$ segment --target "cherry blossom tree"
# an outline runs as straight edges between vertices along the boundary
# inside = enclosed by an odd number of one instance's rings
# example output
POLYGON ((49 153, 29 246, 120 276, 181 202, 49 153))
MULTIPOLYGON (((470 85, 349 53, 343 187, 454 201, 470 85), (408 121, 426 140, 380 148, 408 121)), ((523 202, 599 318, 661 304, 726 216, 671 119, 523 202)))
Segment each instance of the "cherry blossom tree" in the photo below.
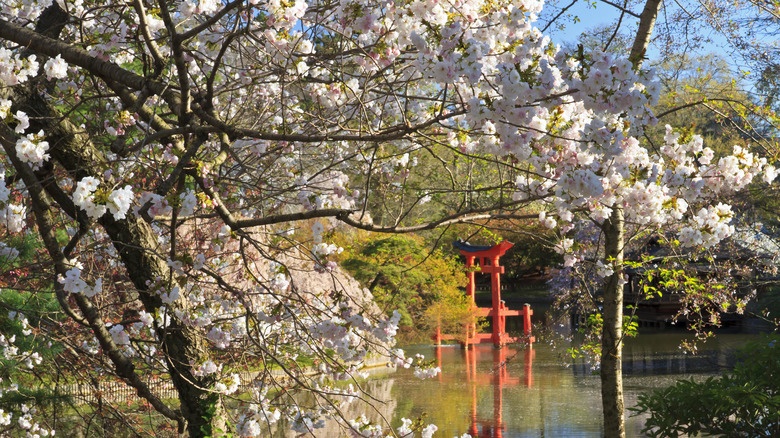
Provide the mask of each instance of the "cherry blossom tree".
MULTIPOLYGON (((401 367, 413 362, 391 347, 398 319, 373 319, 368 302, 344 293, 331 256, 340 249, 328 241, 328 228, 338 223, 373 231, 410 232, 492 217, 518 218, 520 208, 536 201, 546 206, 542 224, 561 233, 558 248, 568 263, 600 263, 605 277, 604 398, 608 436, 623 435, 619 371, 623 222, 680 230, 685 245, 712 245, 729 235, 732 213, 728 205, 709 206, 713 198, 743 187, 761 172, 771 181, 775 170, 745 149, 716 161, 699 139, 681 137, 670 128, 660 151, 647 151, 637 139, 654 118, 650 108, 661 88, 639 64, 659 3, 651 1, 630 59, 603 53, 566 53, 554 45, 533 24, 543 5, 535 0, 483 1, 479 0, 382 2, 370 0, 316 1, 211 0, 102 2, 2 1, 0 97, 3 178, 0 189, 4 263, 12 267, 17 254, 10 236, 34 232, 43 244, 45 259, 36 268, 49 284, 36 293, 55 295, 66 322, 35 327, 37 336, 58 336, 73 355, 106 368, 190 436, 210 436, 229 431, 255 437, 277 422, 314 434, 328 417, 359 436, 380 436, 388 425, 344 416, 343 406, 349 400, 366 397, 355 378, 365 360, 382 354, 401 367), (580 217, 600 225, 605 239, 600 261, 582 259, 570 235, 580 217), (178 395, 178 407, 164 402, 143 377, 156 374, 171 380, 178 395), (303 270, 334 275, 330 291, 302 290, 300 277, 303 270), (499 176, 474 185, 473 162, 499 176), (224 403, 244 391, 244 409, 227 410, 224 403), (237 364, 252 365, 258 374, 248 379, 237 372, 237 364), (422 218, 418 213, 432 202, 447 205, 422 218), (314 376, 303 373, 306 362, 316 363, 314 376), (376 225, 370 218, 379 212, 390 218, 376 225), (437 167, 421 175, 419 162, 437 167)), ((28 408, 0 415, 1 424, 46 436, 53 427, 28 408)), ((37 361, 34 351, 23 351, 9 338, 1 339, 6 357, 37 361)), ((409 435, 412 423, 405 421, 398 434, 409 435)), ((435 425, 417 427, 429 437, 435 425)))

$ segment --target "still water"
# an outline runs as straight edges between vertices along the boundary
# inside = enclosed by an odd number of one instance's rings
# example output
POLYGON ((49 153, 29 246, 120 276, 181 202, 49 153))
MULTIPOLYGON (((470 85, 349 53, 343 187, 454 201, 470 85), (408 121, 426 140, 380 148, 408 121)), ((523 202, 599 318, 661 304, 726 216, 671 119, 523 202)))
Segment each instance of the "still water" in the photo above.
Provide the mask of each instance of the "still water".
MULTIPOLYGON (((479 345, 467 351, 457 346, 420 346, 407 348, 407 355, 423 354, 428 358, 439 358, 442 370, 441 377, 423 381, 416 378, 407 369, 378 378, 391 396, 393 425, 399 425, 401 418, 416 418, 423 414, 427 423, 434 423, 440 428, 436 436, 450 438, 467 432, 476 437, 602 437, 602 426, 599 377, 583 362, 561 361, 562 349, 538 343, 530 348, 510 346, 497 350, 490 345, 479 345)), ((683 378, 701 378, 724 371, 732 364, 733 350, 754 337, 747 335, 721 335, 701 346, 697 355, 684 354, 678 347, 685 334, 644 334, 627 342, 624 349, 624 385, 626 408, 634 406, 640 393, 657 388, 666 387, 683 378)), ((626 410, 626 428, 628 437, 642 437, 643 419, 626 410)))

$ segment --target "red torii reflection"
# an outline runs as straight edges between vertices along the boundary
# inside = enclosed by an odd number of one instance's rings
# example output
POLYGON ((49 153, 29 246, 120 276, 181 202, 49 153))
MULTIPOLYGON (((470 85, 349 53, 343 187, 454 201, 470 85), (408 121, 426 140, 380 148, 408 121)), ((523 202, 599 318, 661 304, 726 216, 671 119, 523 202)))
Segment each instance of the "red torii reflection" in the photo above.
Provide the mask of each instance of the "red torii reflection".
MULTIPOLYGON (((474 438, 503 438, 506 431, 506 426, 503 421, 503 387, 521 385, 521 380, 517 377, 510 377, 507 368, 507 354, 508 348, 482 348, 475 346, 464 349, 466 364, 467 381, 471 384, 472 398, 472 403, 470 415, 470 424, 468 432, 474 438), (477 386, 492 386, 493 392, 493 419, 479 419, 477 415, 477 386), (493 366, 489 373, 479 373, 477 367, 477 357, 490 352, 493 356, 493 366)), ((533 371, 532 367, 535 354, 533 347, 529 343, 524 352, 524 376, 522 382, 524 386, 530 388, 533 384, 533 371)), ((436 353, 438 365, 442 370, 442 347, 436 346, 436 353)), ((521 353, 517 352, 508 359, 512 360, 521 353)), ((443 379, 443 373, 439 373, 439 381, 443 379)))

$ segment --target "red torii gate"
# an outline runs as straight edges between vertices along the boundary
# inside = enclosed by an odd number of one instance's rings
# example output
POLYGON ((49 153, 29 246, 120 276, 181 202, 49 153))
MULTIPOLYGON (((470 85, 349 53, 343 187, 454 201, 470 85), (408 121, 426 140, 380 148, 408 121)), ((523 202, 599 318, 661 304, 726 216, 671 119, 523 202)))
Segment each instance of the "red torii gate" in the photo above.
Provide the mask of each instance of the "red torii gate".
MULTIPOLYGON (((493 333, 476 333, 476 324, 469 324, 465 341, 465 346, 476 343, 491 342, 498 348, 514 339, 505 332, 506 316, 523 316, 524 332, 529 343, 535 342, 535 338, 531 334, 531 317, 533 313, 529 304, 525 304, 522 311, 510 310, 501 299, 500 274, 505 272, 504 267, 499 265, 499 260, 513 244, 505 240, 496 246, 478 246, 459 240, 453 244, 466 259, 467 274, 469 281, 466 292, 471 299, 471 306, 476 309, 476 316, 493 317, 493 333), (475 301, 475 259, 481 273, 489 273, 491 277, 492 308, 477 308, 475 301)), ((437 345, 441 343, 441 339, 454 339, 453 335, 442 335, 438 327, 434 339, 437 345)))

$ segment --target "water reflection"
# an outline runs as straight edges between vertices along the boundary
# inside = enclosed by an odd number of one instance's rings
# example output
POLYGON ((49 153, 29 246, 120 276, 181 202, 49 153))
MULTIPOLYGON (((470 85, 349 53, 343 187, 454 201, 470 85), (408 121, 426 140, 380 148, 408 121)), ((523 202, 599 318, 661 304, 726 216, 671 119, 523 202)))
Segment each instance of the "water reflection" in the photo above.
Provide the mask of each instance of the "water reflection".
MULTIPOLYGON (((521 380, 517 377, 510 377, 507 364, 507 356, 508 348, 492 349, 493 369, 488 373, 479 373, 477 367, 477 358, 480 354, 485 353, 485 349, 471 347, 464 351, 467 368, 467 381, 471 383, 472 401, 470 416, 471 422, 468 431, 472 437, 489 438, 501 438, 505 436, 506 426, 503 420, 503 392, 505 387, 521 385, 521 380), (492 417, 483 417, 478 415, 477 390, 478 386, 491 386, 493 391, 493 402, 492 417)), ((530 389, 533 383, 533 372, 532 367, 535 351, 532 347, 528 347, 523 354, 525 363, 523 384, 530 389)), ((441 347, 436 347, 436 353, 441 365, 441 347)))
MULTIPOLYGON (((562 366, 556 351, 542 343, 531 347, 506 347, 498 350, 489 345, 478 345, 466 350, 459 347, 414 347, 407 350, 410 355, 418 353, 437 358, 443 371, 439 378, 426 381, 417 380, 406 372, 397 372, 390 377, 394 382, 392 393, 397 405, 394 415, 394 424, 399 424, 402 417, 411 418, 426 414, 426 421, 439 425, 437 436, 449 438, 468 432, 473 436, 497 438, 522 437, 602 437, 600 379, 583 363, 574 363, 568 367, 562 366)), ((639 392, 667 386, 679 379, 693 377, 702 378, 728 365, 732 348, 744 343, 748 337, 737 335, 721 336, 718 341, 705 345, 697 356, 683 354, 677 347, 683 335, 643 335, 625 346, 624 380, 626 407, 635 405, 639 392)), ((627 436, 640 438, 644 419, 632 416, 627 412, 627 436)))

